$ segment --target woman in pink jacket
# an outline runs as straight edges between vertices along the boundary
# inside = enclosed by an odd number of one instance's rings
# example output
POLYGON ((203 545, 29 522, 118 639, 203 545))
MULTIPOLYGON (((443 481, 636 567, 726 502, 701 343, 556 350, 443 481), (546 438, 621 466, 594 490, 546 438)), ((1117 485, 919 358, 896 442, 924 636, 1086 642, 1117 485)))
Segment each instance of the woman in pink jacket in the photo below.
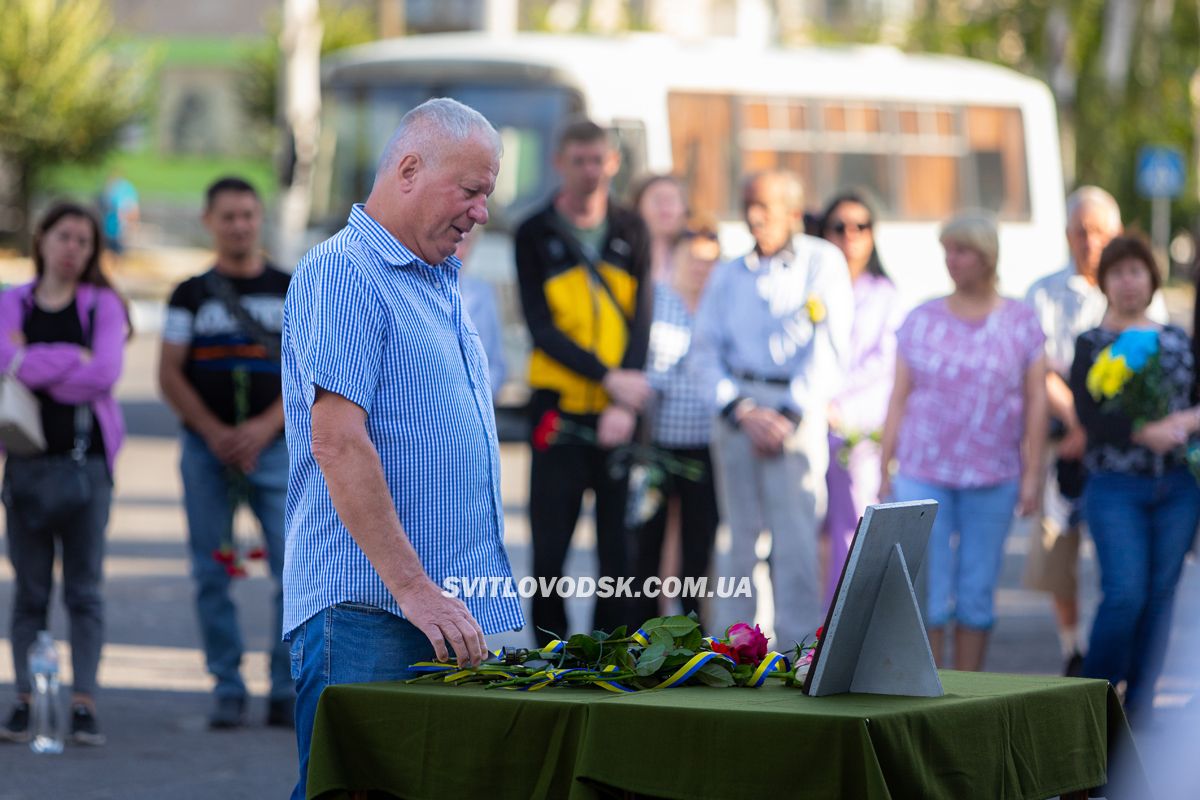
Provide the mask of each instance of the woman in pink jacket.
POLYGON ((94 695, 103 634, 102 566, 104 539, 111 501, 114 458, 123 440, 124 426, 113 391, 120 373, 129 325, 125 305, 99 269, 103 243, 98 222, 90 211, 70 202, 51 207, 38 223, 32 243, 36 280, 0 294, 0 369, 11 373, 37 396, 47 449, 34 456, 7 456, 3 484, 9 554, 16 576, 11 635, 18 699, 0 737, 19 741, 28 739, 31 679, 26 656, 39 630, 47 629, 56 543, 61 549, 64 596, 69 618, 73 675, 70 739, 80 744, 103 744, 95 714, 94 695))

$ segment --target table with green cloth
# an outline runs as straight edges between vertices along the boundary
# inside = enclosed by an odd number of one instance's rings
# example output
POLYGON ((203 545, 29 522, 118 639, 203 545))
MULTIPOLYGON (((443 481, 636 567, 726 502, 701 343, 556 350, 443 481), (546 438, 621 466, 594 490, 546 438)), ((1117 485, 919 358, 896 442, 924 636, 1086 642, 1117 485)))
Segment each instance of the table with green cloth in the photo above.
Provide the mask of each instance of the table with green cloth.
POLYGON ((1105 681, 942 671, 944 697, 924 698, 856 694, 814 697, 775 681, 760 689, 690 687, 616 695, 595 687, 552 687, 532 692, 434 683, 385 683, 330 686, 322 693, 314 725, 308 781, 308 798, 392 796, 414 800, 453 798, 592 798, 616 795, 690 799, 787 796, 878 799, 921 798, 1045 798, 1105 785, 1115 748, 1133 768, 1121 770, 1136 788, 1124 790, 1125 797, 1149 797, 1120 704, 1105 681))

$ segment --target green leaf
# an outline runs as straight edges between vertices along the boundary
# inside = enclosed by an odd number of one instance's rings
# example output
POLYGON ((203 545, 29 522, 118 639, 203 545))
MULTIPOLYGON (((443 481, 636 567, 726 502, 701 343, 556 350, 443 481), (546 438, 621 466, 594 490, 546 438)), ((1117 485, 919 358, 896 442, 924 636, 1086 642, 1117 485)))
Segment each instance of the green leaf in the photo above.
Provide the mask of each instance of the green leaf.
POLYGON ((675 645, 675 637, 664 628, 660 627, 653 630, 650 636, 651 643, 660 645, 667 649, 672 649, 675 645))
POLYGON ((637 660, 636 671, 639 676, 648 676, 654 674, 662 665, 667 656, 665 648, 660 645, 653 644, 643 651, 641 657, 637 660))
POLYGON ((659 617, 648 621, 642 627, 648 636, 655 630, 662 629, 673 638, 682 637, 699 628, 698 621, 687 616, 678 615, 667 617, 659 617))
POLYGON ((593 663, 599 660, 601 653, 601 644, 587 634, 576 634, 571 636, 567 643, 567 649, 585 662, 589 664, 593 663))
POLYGON ((721 661, 714 660, 707 663, 694 673, 693 677, 706 685, 716 687, 729 687, 735 685, 734 675, 723 665, 721 661))

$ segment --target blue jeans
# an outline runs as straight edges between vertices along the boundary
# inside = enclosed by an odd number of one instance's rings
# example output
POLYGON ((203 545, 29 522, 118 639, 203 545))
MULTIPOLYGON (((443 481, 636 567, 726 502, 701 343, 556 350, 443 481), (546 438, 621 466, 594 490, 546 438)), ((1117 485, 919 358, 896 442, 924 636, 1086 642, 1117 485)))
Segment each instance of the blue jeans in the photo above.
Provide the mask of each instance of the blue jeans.
MULTIPOLYGON (((192 573, 196 586, 196 606, 208 670, 216 680, 215 694, 221 697, 245 697, 246 689, 239 670, 244 648, 230 589, 232 579, 212 554, 232 537, 233 512, 232 497, 233 486, 228 468, 217 459, 199 436, 185 430, 182 442, 181 469, 188 526, 192 573)), ((286 699, 294 696, 287 646, 279 637, 282 626, 282 576, 284 557, 283 525, 288 473, 288 452, 282 435, 261 452, 255 470, 247 476, 250 506, 261 525, 269 564, 275 585, 273 625, 269 634, 273 643, 270 656, 271 699, 286 699)))
POLYGON ((1082 674, 1088 677, 1107 679, 1113 684, 1126 680, 1126 706, 1133 718, 1151 710, 1155 683, 1162 669, 1166 653, 1176 587, 1186 555, 1200 522, 1200 488, 1186 468, 1179 468, 1158 477, 1106 472, 1090 474, 1085 491, 1085 514, 1100 565, 1102 598, 1094 621, 1082 674))
POLYGON ((433 648, 428 639, 408 621, 375 607, 353 603, 342 603, 318 613, 290 633, 292 674, 296 680, 296 731, 299 761, 299 779, 292 795, 293 800, 305 798, 311 738, 319 697, 326 686, 337 684, 403 680, 417 676, 407 669, 411 664, 435 658, 433 648))
POLYGON ((943 627, 953 619, 961 626, 979 630, 989 630, 994 623, 994 592, 1003 561, 1004 543, 1010 529, 1019 491, 1018 482, 1013 479, 993 486, 960 489, 928 483, 898 474, 893 483, 894 501, 933 499, 939 504, 926 551, 923 573, 927 582, 925 621, 929 628, 943 627), (953 539, 953 534, 958 534, 956 548, 953 539))

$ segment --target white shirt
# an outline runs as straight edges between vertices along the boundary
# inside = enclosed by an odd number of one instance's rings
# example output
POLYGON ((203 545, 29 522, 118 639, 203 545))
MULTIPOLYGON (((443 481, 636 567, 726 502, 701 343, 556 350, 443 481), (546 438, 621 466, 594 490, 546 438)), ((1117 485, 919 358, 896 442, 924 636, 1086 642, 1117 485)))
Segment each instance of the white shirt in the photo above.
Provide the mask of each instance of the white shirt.
MULTIPOLYGON (((1024 301, 1033 308, 1046 336, 1047 367, 1064 377, 1068 375, 1074 358, 1075 342, 1079 335, 1086 331, 1099 326, 1107 309, 1107 300, 1102 291, 1077 272, 1072 260, 1064 269, 1041 278, 1031 286, 1024 301)), ((1170 320, 1160 291, 1156 293, 1147 312, 1151 320, 1164 324, 1170 320)))

